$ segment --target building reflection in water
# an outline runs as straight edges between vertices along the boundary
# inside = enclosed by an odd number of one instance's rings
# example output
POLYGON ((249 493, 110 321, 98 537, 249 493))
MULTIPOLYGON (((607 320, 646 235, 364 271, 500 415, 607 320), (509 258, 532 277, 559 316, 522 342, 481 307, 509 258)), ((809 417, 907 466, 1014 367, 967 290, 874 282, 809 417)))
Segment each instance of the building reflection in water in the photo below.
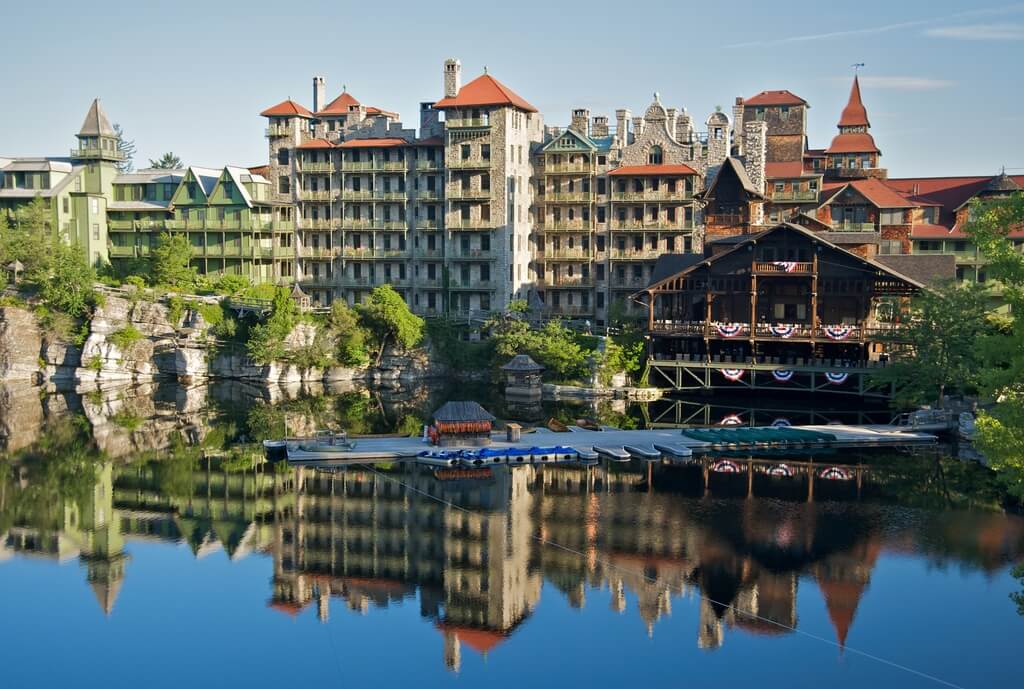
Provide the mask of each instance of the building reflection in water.
POLYGON ((636 609, 648 635, 654 635, 660 619, 672 612, 673 599, 688 598, 699 608, 695 643, 706 650, 721 647, 731 630, 762 635, 788 634, 799 625, 796 604, 799 581, 814 581, 822 595, 840 647, 845 645, 880 552, 932 548, 929 558, 959 558, 991 571, 1024 554, 1022 526, 998 514, 954 513, 892 525, 878 503, 807 503, 804 487, 791 488, 792 500, 746 498, 748 476, 717 477, 708 494, 700 468, 573 467, 561 466, 498 468, 483 477, 401 464, 330 472, 308 468, 288 469, 198 456, 194 458, 100 465, 94 483, 59 499, 32 500, 33 476, 18 469, 4 475, 0 503, 0 558, 40 556, 60 561, 78 558, 102 610, 109 615, 131 569, 125 542, 144 540, 186 544, 197 559, 221 550, 233 560, 257 553, 270 556, 273 571, 268 605, 293 616, 313 607, 324 624, 338 605, 360 614, 418 597, 421 614, 439 631, 439 652, 448 668, 458 671, 464 650, 488 654, 515 633, 539 603, 544 580, 574 608, 585 608, 589 591, 607 589, 613 611, 636 609))

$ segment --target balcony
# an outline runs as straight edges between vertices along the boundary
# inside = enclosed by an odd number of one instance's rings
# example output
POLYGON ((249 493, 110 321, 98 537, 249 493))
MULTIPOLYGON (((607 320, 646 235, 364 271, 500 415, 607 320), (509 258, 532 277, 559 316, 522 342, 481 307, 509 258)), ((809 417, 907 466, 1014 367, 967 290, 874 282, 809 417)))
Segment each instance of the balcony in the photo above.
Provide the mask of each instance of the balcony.
POLYGON ((448 287, 453 290, 469 290, 488 291, 496 289, 496 281, 476 279, 463 280, 454 278, 450 280, 448 287))
POLYGON ((676 191, 672 191, 668 189, 661 189, 657 190, 648 190, 641 192, 623 192, 613 191, 611 195, 612 203, 635 202, 633 203, 654 202, 666 202, 683 203, 691 201, 693 197, 693 190, 680 189, 676 191))
POLYGON ((870 222, 838 221, 833 221, 831 226, 832 231, 843 232, 874 232, 876 228, 874 223, 870 222))
POLYGON ((826 170, 826 174, 831 177, 850 179, 861 179, 874 176, 880 168, 868 167, 851 168, 831 167, 826 170))
POLYGON ((339 281, 342 286, 349 287, 369 287, 378 284, 368 276, 352 276, 342 274, 339 281))
POLYGON ((491 198, 491 189, 466 189, 461 187, 453 186, 446 189, 446 195, 449 200, 473 200, 486 201, 491 198))
POLYGON ((303 258, 324 259, 332 259, 340 253, 340 249, 337 247, 302 247, 299 251, 299 256, 303 258))
POLYGON ((575 276, 571 277, 565 276, 555 277, 542 279, 543 287, 551 289, 571 289, 592 288, 594 284, 594 280, 592 276, 582 277, 584 276, 575 276))
POLYGON ((338 221, 326 218, 320 218, 316 219, 300 219, 300 228, 307 230, 329 230, 338 224, 338 221))
POLYGON ((343 258, 350 259, 372 259, 374 256, 374 249, 367 247, 360 247, 356 248, 347 246, 341 248, 340 254, 343 258))
POLYGON ((136 249, 135 245, 127 246, 110 245, 112 246, 108 246, 108 253, 110 257, 122 258, 127 257, 134 257, 136 254, 136 249))
POLYGON ((772 261, 768 262, 754 262, 752 268, 753 274, 766 275, 811 275, 813 272, 813 263, 807 262, 777 261, 772 261))
POLYGON ((446 228, 450 230, 489 230, 495 228, 495 221, 491 220, 477 219, 468 219, 456 218, 446 220, 446 228))
POLYGON ((542 258, 547 261, 558 260, 562 260, 589 261, 592 257, 592 251, 577 248, 571 249, 564 248, 558 249, 548 248, 543 251, 542 258))
POLYGON ((415 199, 422 202, 439 202, 443 199, 440 190, 420 190, 415 192, 415 199))
POLYGON ((428 289, 440 289, 444 287, 443 280, 435 277, 436 278, 420 278, 416 279, 416 287, 428 289))
POLYGON ((270 125, 265 130, 265 136, 269 138, 282 137, 286 137, 291 136, 293 132, 292 128, 287 125, 270 125))
POLYGON ((333 172, 334 168, 333 163, 327 162, 312 162, 300 161, 298 168, 300 172, 314 174, 329 174, 333 172))
POLYGON ((796 191, 785 191, 779 192, 773 191, 771 194, 771 200, 776 202, 793 201, 799 202, 804 201, 816 201, 818 198, 818 191, 798 190, 796 191))
POLYGON ((120 151, 97 148, 77 148, 70 150, 70 157, 82 160, 123 160, 124 156, 120 151))
POLYGON ((316 202, 330 202, 336 193, 329 190, 303 190, 299 190, 298 196, 301 201, 316 202))
POLYGON ((408 195, 406 191, 402 190, 403 191, 381 191, 376 193, 375 200, 387 202, 404 202, 408 200, 408 195))
POLYGON ((443 163, 438 160, 417 160, 414 168, 418 171, 439 171, 443 169, 443 163))
POLYGON ((414 253, 417 258, 430 259, 439 259, 443 258, 443 251, 438 248, 415 248, 414 253))
POLYGON ((415 221, 415 226, 417 229, 434 230, 442 229, 443 225, 441 221, 437 219, 417 218, 415 221))
POLYGON ((749 222, 748 218, 745 214, 737 213, 720 213, 718 214, 705 214, 704 219, 705 225, 713 225, 722 227, 727 226, 737 226, 745 224, 749 222))
POLYGON ((344 160, 342 164, 342 168, 341 172, 345 174, 357 173, 376 172, 406 173, 408 166, 405 160, 396 161, 373 160, 353 162, 355 161, 344 160))
POLYGON ((340 194, 342 201, 363 201, 370 202, 374 200, 374 192, 371 190, 355 190, 346 188, 342 188, 340 194))
POLYGON ((563 193, 551 192, 537 199, 538 203, 590 203, 593 199, 591 192, 561 192, 563 193))
POLYGON ((614 277, 611 281, 612 288, 623 289, 633 289, 637 290, 647 286, 649 279, 642 277, 614 277))
POLYGON ((632 220, 613 220, 610 225, 610 229, 618 231, 652 231, 675 232, 679 233, 688 232, 692 232, 694 228, 694 224, 692 220, 675 221, 661 220, 644 220, 640 221, 632 220))
POLYGON ((456 118, 454 119, 446 119, 445 124, 446 128, 488 128, 491 126, 488 118, 456 118))
POLYGON ((454 170, 479 169, 489 169, 491 166, 491 158, 474 158, 462 159, 460 158, 448 161, 447 167, 454 170))
POLYGON ((558 221, 550 220, 535 228, 539 231, 544 232, 589 232, 593 230, 593 223, 589 222, 585 223, 579 220, 567 221, 569 220, 560 220, 558 221))
POLYGON ((385 259, 406 259, 410 258, 410 250, 407 248, 378 248, 374 250, 374 258, 385 259))
POLYGON ((611 260, 655 260, 665 253, 673 253, 666 250, 645 248, 643 249, 623 249, 613 248, 610 253, 611 260))
POLYGON ((544 174, 577 174, 588 175, 593 174, 593 169, 588 165, 562 163, 560 164, 545 164, 543 171, 544 174))
POLYGON ((448 258, 452 260, 487 261, 496 260, 497 256, 496 252, 492 250, 474 249, 456 250, 449 254, 448 258))
POLYGON ((580 317, 593 315, 595 311, 593 307, 588 305, 558 305, 552 304, 547 309, 549 314, 553 316, 557 316, 580 317))

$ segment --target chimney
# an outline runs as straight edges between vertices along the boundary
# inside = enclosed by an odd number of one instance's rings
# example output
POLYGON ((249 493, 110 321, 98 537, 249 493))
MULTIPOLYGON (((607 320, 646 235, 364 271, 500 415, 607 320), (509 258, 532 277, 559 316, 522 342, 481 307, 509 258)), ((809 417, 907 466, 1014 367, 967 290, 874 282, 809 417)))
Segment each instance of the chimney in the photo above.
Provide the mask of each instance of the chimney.
POLYGON ((626 145, 629 143, 628 138, 628 122, 631 114, 628 109, 616 109, 616 116, 617 125, 616 132, 616 137, 619 141, 621 145, 626 145))
POLYGON ((592 120, 592 136, 597 137, 607 137, 609 134, 608 116, 594 116, 592 120))
POLYGON ((444 61, 444 95, 447 99, 456 97, 462 85, 461 80, 461 62, 457 59, 450 58, 444 61))
POLYGON ((639 136, 643 134, 645 121, 643 117, 636 116, 632 118, 634 136, 639 136))
POLYGON ((579 108, 572 111, 571 123, 569 128, 578 133, 586 136, 589 135, 589 120, 590 114, 587 109, 579 108))
POLYGON ((678 142, 691 143, 693 136, 690 114, 684 107, 677 116, 676 122, 675 136, 678 142))
MULTIPOLYGON (((745 152, 744 163, 745 170, 753 186, 761 193, 765 194, 765 169, 767 150, 767 123, 761 120, 744 123, 744 140, 743 147, 745 152)), ((764 207, 762 203, 758 203, 752 207, 753 214, 751 220, 751 225, 759 225, 764 223, 764 207)))
POLYGON ((313 92, 312 109, 314 113, 319 112, 322 108, 326 106, 325 95, 325 79, 321 76, 313 76, 313 92))
POLYGON ((675 131, 677 116, 677 108, 666 108, 666 127, 670 136, 675 137, 675 131))
POLYGON ((733 114, 733 145, 736 149, 736 155, 742 156, 744 151, 744 134, 745 130, 743 120, 743 97, 737 96, 732 110, 733 114))

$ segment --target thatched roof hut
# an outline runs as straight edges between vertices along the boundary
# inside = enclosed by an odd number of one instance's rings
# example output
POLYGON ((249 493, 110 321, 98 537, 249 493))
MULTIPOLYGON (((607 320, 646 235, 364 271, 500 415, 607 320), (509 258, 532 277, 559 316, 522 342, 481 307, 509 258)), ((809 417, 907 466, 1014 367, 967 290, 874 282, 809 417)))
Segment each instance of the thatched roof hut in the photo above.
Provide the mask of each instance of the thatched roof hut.
POLYGON ((433 413, 434 424, 440 433, 446 435, 469 436, 486 435, 490 434, 495 417, 475 401, 449 401, 442 406, 433 413))

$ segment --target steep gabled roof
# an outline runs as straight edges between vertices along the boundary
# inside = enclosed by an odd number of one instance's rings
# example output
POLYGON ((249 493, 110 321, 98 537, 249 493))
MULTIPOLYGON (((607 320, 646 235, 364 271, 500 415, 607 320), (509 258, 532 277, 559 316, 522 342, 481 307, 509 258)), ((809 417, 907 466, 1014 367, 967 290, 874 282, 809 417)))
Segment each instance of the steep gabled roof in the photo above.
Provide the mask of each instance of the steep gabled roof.
POLYGON ((315 113, 316 116, 327 115, 340 115, 349 114, 351 106, 359 106, 360 102, 345 90, 340 95, 315 113))
POLYGON ((878 153, 880 152, 871 134, 865 132, 860 133, 841 133, 834 137, 830 145, 825 152, 831 154, 838 153, 878 153))
POLYGON ((288 99, 261 112, 259 116, 269 117, 273 116, 282 117, 295 117, 312 118, 313 116, 311 112, 303 106, 289 99, 288 99))
POLYGON ((685 176, 698 174, 694 169, 687 165, 683 164, 659 164, 653 165, 624 166, 614 169, 607 174, 610 176, 685 176))
POLYGON ((871 203, 880 209, 901 208, 912 208, 918 205, 879 180, 872 178, 854 180, 846 183, 828 183, 822 193, 822 205, 826 205, 832 202, 838 194, 847 188, 851 188, 861 195, 871 203))
POLYGON ((438 109, 483 106, 492 105, 516 107, 527 112, 537 112, 537 109, 513 91, 490 75, 484 74, 463 86, 455 97, 446 97, 435 103, 434 107, 438 109))
POLYGON ((747 193, 762 199, 764 195, 754 187, 741 162, 736 158, 728 156, 719 168, 707 189, 700 193, 700 197, 705 198, 711 196, 718 183, 721 176, 727 168, 732 170, 743 188, 747 193))
POLYGON ((781 105, 807 105, 806 101, 798 96, 787 90, 770 90, 763 91, 743 101, 744 105, 758 106, 781 105))
POLYGON ((567 137, 573 138, 585 148, 592 151, 597 149, 597 145, 590 139, 590 137, 572 129, 567 128, 558 135, 552 138, 548 143, 544 144, 541 150, 545 151, 554 146, 555 143, 567 137))
POLYGON ((842 112, 838 125, 839 127, 858 126, 871 127, 867 116, 866 109, 862 103, 858 78, 855 75, 848 102, 842 112))
POLYGON ((99 99, 97 98, 93 100, 84 120, 78 135, 80 137, 95 137, 99 136, 112 137, 116 137, 116 134, 100 104, 99 99))
MULTIPOLYGON (((993 178, 989 176, 959 176, 953 177, 908 178, 888 178, 885 184, 901 193, 939 204, 942 208, 940 222, 952 225, 955 221, 954 212, 962 207, 987 186, 993 178)), ((1010 177, 1017 185, 1024 185, 1024 175, 1015 175, 1010 177)))

